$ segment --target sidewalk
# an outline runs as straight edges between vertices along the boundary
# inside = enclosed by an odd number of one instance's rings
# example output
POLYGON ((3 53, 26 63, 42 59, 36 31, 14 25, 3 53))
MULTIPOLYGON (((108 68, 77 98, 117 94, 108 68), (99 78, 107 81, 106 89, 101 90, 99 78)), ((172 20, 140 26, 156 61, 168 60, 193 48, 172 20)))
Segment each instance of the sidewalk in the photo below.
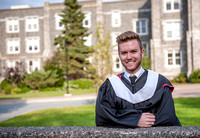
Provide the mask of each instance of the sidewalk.
POLYGON ((5 104, 10 104, 25 103, 40 103, 55 102, 69 101, 73 101, 84 100, 96 99, 96 93, 92 93, 92 94, 75 95, 69 96, 64 96, 48 97, 44 97, 30 98, 14 99, 12 99, 0 100, 0 105, 5 104))
POLYGON ((184 97, 200 97, 200 84, 175 84, 174 86, 175 88, 173 94, 172 92, 172 96, 175 98, 184 97))
MULTIPOLYGON (((38 103, 55 102, 68 101, 85 100, 96 99, 97 95, 96 93, 91 93, 93 94, 76 95, 70 96, 66 96, 48 97, 30 98, 14 99, 0 100, 0 104, 9 104, 26 103, 38 103)), ((174 86, 175 88, 172 94, 173 98, 186 97, 200 97, 200 84, 175 84, 174 86)))

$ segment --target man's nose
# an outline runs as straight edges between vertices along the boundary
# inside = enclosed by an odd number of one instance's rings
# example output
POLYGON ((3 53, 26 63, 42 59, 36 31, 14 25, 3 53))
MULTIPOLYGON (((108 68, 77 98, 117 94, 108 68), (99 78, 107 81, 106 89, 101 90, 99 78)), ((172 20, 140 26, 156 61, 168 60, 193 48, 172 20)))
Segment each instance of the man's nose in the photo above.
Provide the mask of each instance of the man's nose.
POLYGON ((131 53, 128 53, 127 55, 127 59, 131 59, 132 57, 131 53))

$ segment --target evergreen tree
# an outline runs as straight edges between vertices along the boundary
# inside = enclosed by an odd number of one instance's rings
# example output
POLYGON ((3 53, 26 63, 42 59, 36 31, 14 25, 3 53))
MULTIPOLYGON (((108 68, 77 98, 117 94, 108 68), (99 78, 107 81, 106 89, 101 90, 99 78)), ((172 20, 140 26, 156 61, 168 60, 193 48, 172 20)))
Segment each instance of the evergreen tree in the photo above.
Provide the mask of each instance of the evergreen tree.
POLYGON ((112 74, 112 49, 110 32, 104 33, 104 26, 100 23, 99 23, 96 30, 96 37, 97 43, 96 45, 91 47, 91 49, 93 57, 92 65, 94 69, 95 70, 93 75, 96 87, 97 87, 104 82, 107 77, 112 74))
MULTIPOLYGON (((78 4, 77 0, 65 0, 64 5, 65 5, 65 9, 63 10, 61 15, 62 19, 60 23, 62 24, 64 28, 62 31, 62 35, 59 36, 55 38, 55 45, 60 45, 59 50, 64 51, 68 50, 68 54, 67 56, 68 60, 69 76, 69 77, 74 79, 79 78, 84 76, 85 74, 84 68, 89 64, 89 62, 85 60, 88 56, 88 52, 89 48, 88 47, 84 45, 85 39, 84 41, 84 37, 86 37, 90 34, 87 33, 88 29, 83 27, 83 21, 85 17, 81 10, 81 5, 78 4)), ((64 69, 63 67, 63 71, 66 72, 66 65, 64 69)), ((66 51, 65 54, 67 53, 66 51)))

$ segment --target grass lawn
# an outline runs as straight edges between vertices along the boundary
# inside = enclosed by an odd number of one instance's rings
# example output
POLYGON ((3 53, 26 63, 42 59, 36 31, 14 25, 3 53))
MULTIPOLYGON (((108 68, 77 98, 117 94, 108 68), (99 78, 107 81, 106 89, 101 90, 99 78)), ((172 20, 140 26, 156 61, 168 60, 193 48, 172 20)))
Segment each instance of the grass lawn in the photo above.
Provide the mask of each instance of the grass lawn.
MULTIPOLYGON (((95 113, 94 108, 95 110, 95 105, 86 105, 88 106, 71 107, 57 108, 41 110, 33 112, 13 118, 6 121, 0 122, 0 126, 7 127, 18 127, 27 126, 25 127, 32 126, 95 126, 95 113)), ((174 99, 176 111, 176 113, 183 127, 184 126, 200 126, 200 98, 178 98, 174 99)))
POLYGON ((6 121, 0 122, 0 126, 6 127, 9 126, 16 127, 20 127, 25 126, 23 127, 34 126, 94 126, 95 124, 94 120, 95 118, 95 114, 94 116, 95 111, 94 110, 95 106, 93 105, 89 105, 85 106, 73 107, 55 108, 42 110, 31 112, 27 114, 16 117, 13 118, 6 121))
POLYGON ((200 98, 176 98, 174 99, 175 105, 175 107, 176 113, 183 127, 184 126, 200 126, 200 98))
MULTIPOLYGON (((61 96, 65 96, 63 95, 67 92, 65 91, 52 91, 42 92, 32 91, 34 92, 30 92, 22 94, 8 95, 0 95, 0 100, 3 99, 15 99, 26 98, 41 97, 48 97, 61 96)), ((95 93, 97 91, 94 89, 78 89, 76 90, 70 90, 69 92, 73 95, 87 94, 91 93, 95 93)))

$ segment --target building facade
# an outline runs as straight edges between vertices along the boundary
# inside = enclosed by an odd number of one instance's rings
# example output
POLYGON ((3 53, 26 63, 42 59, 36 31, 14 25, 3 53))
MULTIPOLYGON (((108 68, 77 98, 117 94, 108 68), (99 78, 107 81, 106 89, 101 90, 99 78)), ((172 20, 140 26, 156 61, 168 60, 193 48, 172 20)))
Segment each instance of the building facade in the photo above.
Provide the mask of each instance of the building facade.
MULTIPOLYGON (((181 72, 185 72, 189 76, 191 72, 199 68, 200 68, 200 48, 199 44, 200 38, 200 21, 198 20, 200 15, 200 0, 128 0, 112 2, 103 2, 100 0, 89 0, 87 1, 78 2, 82 5, 82 10, 85 14, 84 26, 88 28, 91 34, 86 39, 85 45, 90 46, 96 44, 95 35, 96 26, 98 22, 103 22, 106 31, 108 30, 111 32, 112 44, 116 46, 113 49, 113 69, 114 73, 118 73, 124 71, 118 56, 116 42, 116 36, 125 31, 131 30, 137 32, 141 37, 144 48, 145 48, 146 56, 152 60, 152 70, 156 71, 164 75, 170 79, 177 76, 181 72)), ((27 6, 19 7, 13 7, 12 9, 0 10, 0 72, 2 75, 4 71, 4 67, 11 67, 15 66, 16 62, 23 62, 28 73, 32 72, 36 69, 42 69, 45 60, 53 55, 56 48, 54 45, 54 38, 61 34, 62 26, 60 23, 61 17, 59 16, 64 8, 64 4, 60 3, 52 4, 45 2, 43 7, 32 8, 27 6)))

